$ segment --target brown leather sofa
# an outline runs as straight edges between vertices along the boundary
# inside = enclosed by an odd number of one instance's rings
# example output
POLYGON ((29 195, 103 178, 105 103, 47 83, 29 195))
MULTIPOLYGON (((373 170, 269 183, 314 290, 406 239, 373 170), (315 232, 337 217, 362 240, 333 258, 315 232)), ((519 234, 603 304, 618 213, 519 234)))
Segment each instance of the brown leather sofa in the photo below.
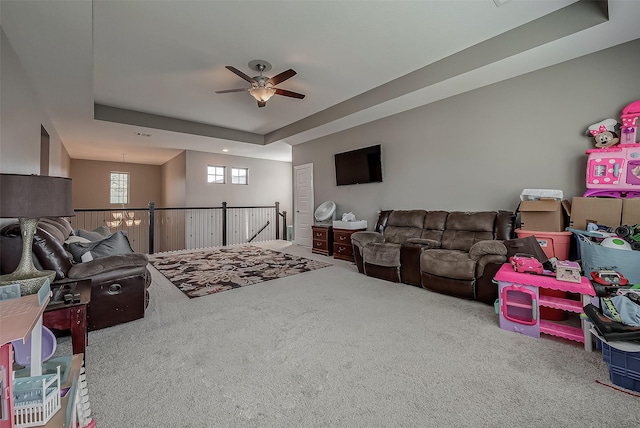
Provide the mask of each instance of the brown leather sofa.
MULTIPOLYGON (((145 310, 148 304, 148 293, 147 288, 151 282, 151 275, 147 268, 148 260, 146 254, 132 253, 111 255, 80 263, 75 263, 63 245, 74 232, 68 221, 62 218, 43 218, 39 222, 32 247, 34 264, 37 269, 56 271, 56 276, 51 288, 85 279, 91 280, 91 300, 87 308, 88 330, 94 330, 112 326, 144 317, 145 310)), ((6 226, 0 230, 0 272, 4 274, 13 272, 20 261, 22 250, 22 239, 18 223, 6 226)))
POLYGON ((374 231, 355 232, 352 236, 352 246, 357 267, 360 272, 372 277, 419 286, 433 291, 492 304, 497 297, 497 287, 493 280, 495 273, 506 260, 507 249, 501 241, 513 238, 515 227, 515 213, 507 211, 457 212, 414 210, 381 211, 374 231))

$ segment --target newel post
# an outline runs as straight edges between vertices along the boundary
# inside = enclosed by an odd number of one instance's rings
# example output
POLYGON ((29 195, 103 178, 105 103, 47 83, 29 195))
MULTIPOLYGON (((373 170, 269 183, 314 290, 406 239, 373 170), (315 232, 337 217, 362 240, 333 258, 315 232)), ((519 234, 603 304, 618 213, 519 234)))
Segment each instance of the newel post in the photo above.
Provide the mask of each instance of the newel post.
POLYGON ((148 205, 149 209, 149 246, 148 250, 149 254, 154 254, 154 246, 155 224, 154 218, 155 214, 155 204, 152 200, 148 205))
POLYGON ((222 202, 222 242, 223 246, 227 246, 227 202, 222 202))
POLYGON ((279 202, 275 202, 275 213, 276 215, 275 220, 276 218, 275 225, 275 231, 276 239, 280 239, 280 231, 278 217, 280 216, 280 212, 279 207, 280 206, 279 202))

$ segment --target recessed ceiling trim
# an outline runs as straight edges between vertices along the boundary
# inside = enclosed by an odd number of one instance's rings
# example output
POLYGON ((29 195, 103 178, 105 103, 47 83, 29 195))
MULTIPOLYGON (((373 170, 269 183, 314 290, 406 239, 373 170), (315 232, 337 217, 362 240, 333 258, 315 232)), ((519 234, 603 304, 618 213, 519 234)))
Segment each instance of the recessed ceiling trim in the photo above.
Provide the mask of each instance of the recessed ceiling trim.
POLYGON ((499 7, 505 4, 511 0, 493 0, 496 7, 499 7))
POLYGON ((248 143, 260 145, 264 145, 264 135, 237 130, 164 116, 115 107, 94 103, 94 119, 111 122, 188 134, 222 139, 232 141, 248 143))
POLYGON ((410 93, 444 81, 457 76, 573 34, 608 21, 607 1, 591 1, 581 0, 559 10, 470 47, 345 101, 265 135, 265 144, 276 142, 310 130, 410 93))

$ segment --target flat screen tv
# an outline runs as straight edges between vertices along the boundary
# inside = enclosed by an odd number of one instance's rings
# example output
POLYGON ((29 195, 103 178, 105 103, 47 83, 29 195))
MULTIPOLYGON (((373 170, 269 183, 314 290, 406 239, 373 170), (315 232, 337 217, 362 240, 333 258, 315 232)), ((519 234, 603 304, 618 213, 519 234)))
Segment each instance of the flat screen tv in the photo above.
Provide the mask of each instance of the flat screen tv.
POLYGON ((344 185, 359 184, 383 181, 382 176, 381 147, 380 144, 351 151, 340 153, 334 155, 335 160, 336 182, 338 186, 344 185))

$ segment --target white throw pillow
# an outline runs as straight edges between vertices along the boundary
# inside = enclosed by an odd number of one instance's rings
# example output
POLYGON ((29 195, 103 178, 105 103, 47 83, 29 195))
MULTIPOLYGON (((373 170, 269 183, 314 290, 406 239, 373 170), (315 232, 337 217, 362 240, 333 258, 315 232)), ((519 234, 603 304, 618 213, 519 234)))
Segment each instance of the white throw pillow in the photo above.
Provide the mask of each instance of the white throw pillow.
POLYGON ((86 262, 90 261, 94 259, 90 251, 85 252, 87 253, 82 254, 81 259, 82 262, 86 262))

